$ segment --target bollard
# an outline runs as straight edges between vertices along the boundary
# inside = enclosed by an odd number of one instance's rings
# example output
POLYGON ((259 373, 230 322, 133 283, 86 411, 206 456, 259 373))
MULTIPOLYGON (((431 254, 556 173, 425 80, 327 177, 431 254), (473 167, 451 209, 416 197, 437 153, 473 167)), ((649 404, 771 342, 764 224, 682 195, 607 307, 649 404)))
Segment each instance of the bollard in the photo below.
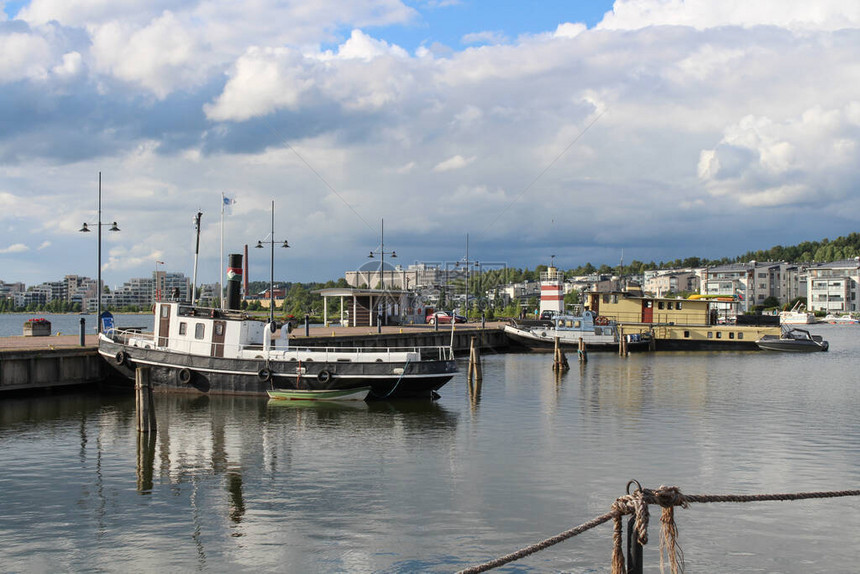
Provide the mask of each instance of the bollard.
POLYGON ((79 321, 80 321, 79 334, 80 342, 80 346, 85 346, 85 323, 86 321, 84 317, 81 317, 79 321))
POLYGON ((479 385, 482 381, 482 372, 480 356, 480 351, 476 344, 476 337, 471 337, 470 348, 470 355, 468 371, 468 381, 470 385, 479 385))
POLYGON ((305 313, 305 336, 308 337, 309 335, 309 314, 305 313))
POLYGON ((137 367, 135 370, 135 388, 137 427, 138 432, 147 433, 156 431, 156 421, 153 403, 150 373, 150 367, 137 367))
POLYGON ((483 312, 482 311, 481 318, 481 328, 484 329, 486 325, 485 313, 483 312))
POLYGON ((628 519, 627 530, 627 557, 626 574, 643 574, 643 546, 639 544, 636 529, 636 519, 635 516, 628 519))

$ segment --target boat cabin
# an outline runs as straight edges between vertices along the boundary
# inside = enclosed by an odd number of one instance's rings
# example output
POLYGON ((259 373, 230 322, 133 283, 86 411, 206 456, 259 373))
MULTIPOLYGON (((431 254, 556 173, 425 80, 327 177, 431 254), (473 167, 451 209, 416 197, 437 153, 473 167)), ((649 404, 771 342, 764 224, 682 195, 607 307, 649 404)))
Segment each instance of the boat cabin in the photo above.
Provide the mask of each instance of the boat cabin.
POLYGON ((625 292, 590 292, 588 296, 586 306, 598 315, 620 323, 671 324, 696 325, 709 325, 716 322, 715 313, 712 313, 709 301, 699 300, 647 297, 638 292, 636 294, 625 292))
POLYGON ((190 354, 217 357, 224 357, 227 349, 227 356, 236 356, 239 350, 252 346, 263 347, 267 324, 262 321, 248 318, 245 314, 237 311, 195 307, 187 304, 161 301, 155 304, 154 340, 157 347, 190 354))

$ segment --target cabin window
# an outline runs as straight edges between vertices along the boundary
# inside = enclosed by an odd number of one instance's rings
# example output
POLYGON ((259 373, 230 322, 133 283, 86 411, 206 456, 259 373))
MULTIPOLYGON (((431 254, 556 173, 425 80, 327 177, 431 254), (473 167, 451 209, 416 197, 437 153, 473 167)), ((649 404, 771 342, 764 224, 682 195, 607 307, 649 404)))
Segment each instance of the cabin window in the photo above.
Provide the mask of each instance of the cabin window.
POLYGON ((197 323, 195 326, 195 339, 201 340, 204 339, 205 333, 205 325, 202 323, 197 323))
POLYGON ((663 301, 659 301, 658 304, 658 309, 663 310, 665 306, 663 301))
POLYGON ((221 323, 216 323, 214 328, 215 330, 215 334, 221 337, 224 333, 224 325, 221 323))
POLYGON ((714 338, 713 337, 713 332, 710 332, 710 330, 707 334, 707 338, 710 339, 714 338))
POLYGON ((722 332, 717 332, 716 334, 716 338, 720 339, 721 337, 722 339, 722 332))
POLYGON ((676 303, 676 308, 677 310, 681 310, 682 308, 682 301, 681 303, 680 301, 676 303))
POLYGON ((182 335, 186 335, 187 333, 187 323, 185 322, 180 322, 179 329, 179 334, 182 335))
POLYGON ((667 308, 668 310, 672 310, 673 308, 673 303, 671 302, 667 302, 667 308))
POLYGON ((740 334, 739 332, 737 338, 739 339, 743 339, 743 333, 741 332, 740 334))
POLYGON ((609 298, 609 294, 604 294, 602 298, 603 302, 604 303, 608 304, 610 300, 609 298))
MULTIPOLYGON (((581 326, 581 321, 578 321, 578 320, 574 322, 574 326, 577 328, 580 328, 581 326)), ((568 326, 570 327, 570 322, 568 322, 568 326)))
POLYGON ((613 294, 611 298, 613 304, 617 304, 618 302, 618 295, 614 294, 613 294))
POLYGON ((161 318, 165 318, 169 317, 169 310, 170 310, 169 306, 165 305, 161 306, 161 318))
POLYGON ((735 333, 734 332, 730 332, 729 335, 729 339, 734 339, 735 335, 735 333))
POLYGON ((690 338, 690 331, 686 330, 684 332, 684 338, 690 338))

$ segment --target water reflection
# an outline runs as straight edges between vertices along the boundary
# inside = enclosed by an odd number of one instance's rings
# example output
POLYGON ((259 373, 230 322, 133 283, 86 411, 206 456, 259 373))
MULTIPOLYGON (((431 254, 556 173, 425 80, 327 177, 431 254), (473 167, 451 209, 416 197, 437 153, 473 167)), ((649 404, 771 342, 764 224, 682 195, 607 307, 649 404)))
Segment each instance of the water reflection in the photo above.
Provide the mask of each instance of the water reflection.
MULTIPOLYGON (((802 358, 757 353, 633 355, 626 358, 596 353, 561 376, 552 371, 552 356, 485 356, 480 387, 459 376, 445 387, 439 402, 376 402, 357 405, 270 405, 265 398, 155 395, 158 433, 136 433, 133 397, 72 394, 0 401, 0 502, 0 541, 4 548, 4 568, 13 571, 147 570, 328 571, 386 572, 450 571, 511 551, 603 514, 631 477, 648 487, 677 483, 685 493, 763 493, 850 489, 860 480, 859 388, 854 379, 859 330, 829 339, 835 352, 802 358)), ((800 573, 812 547, 817 569, 836 571, 852 559, 852 543, 860 529, 860 513, 843 512, 857 501, 744 508, 693 508, 680 514, 681 540, 693 571, 766 570, 800 573)), ((604 529, 511 567, 515 570, 590 572, 606 570, 611 532, 604 529)), ((655 567, 653 549, 646 548, 646 567, 655 567)))

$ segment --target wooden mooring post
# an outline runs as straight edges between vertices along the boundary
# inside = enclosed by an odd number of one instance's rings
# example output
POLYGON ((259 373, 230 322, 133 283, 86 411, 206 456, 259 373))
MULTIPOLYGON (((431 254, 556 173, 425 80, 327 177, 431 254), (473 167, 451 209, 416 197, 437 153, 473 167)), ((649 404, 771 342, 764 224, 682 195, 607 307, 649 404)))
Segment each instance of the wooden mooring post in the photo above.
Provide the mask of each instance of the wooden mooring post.
POLYGON ((554 340, 554 350, 553 371, 560 372, 568 371, 570 367, 565 353, 560 344, 559 337, 556 336, 554 340))
POLYGON ((153 400, 149 367, 137 367, 135 371, 135 391, 136 405, 137 427, 138 432, 147 433, 156 432, 156 419, 153 404, 153 400))
POLYGON ((468 381, 470 385, 480 385, 482 381, 482 371, 480 355, 480 350, 476 343, 477 338, 473 336, 470 341, 470 355, 468 371, 468 381))
POLYGON ((580 363, 587 363, 587 354, 586 345, 583 338, 580 336, 578 346, 578 355, 580 363))

